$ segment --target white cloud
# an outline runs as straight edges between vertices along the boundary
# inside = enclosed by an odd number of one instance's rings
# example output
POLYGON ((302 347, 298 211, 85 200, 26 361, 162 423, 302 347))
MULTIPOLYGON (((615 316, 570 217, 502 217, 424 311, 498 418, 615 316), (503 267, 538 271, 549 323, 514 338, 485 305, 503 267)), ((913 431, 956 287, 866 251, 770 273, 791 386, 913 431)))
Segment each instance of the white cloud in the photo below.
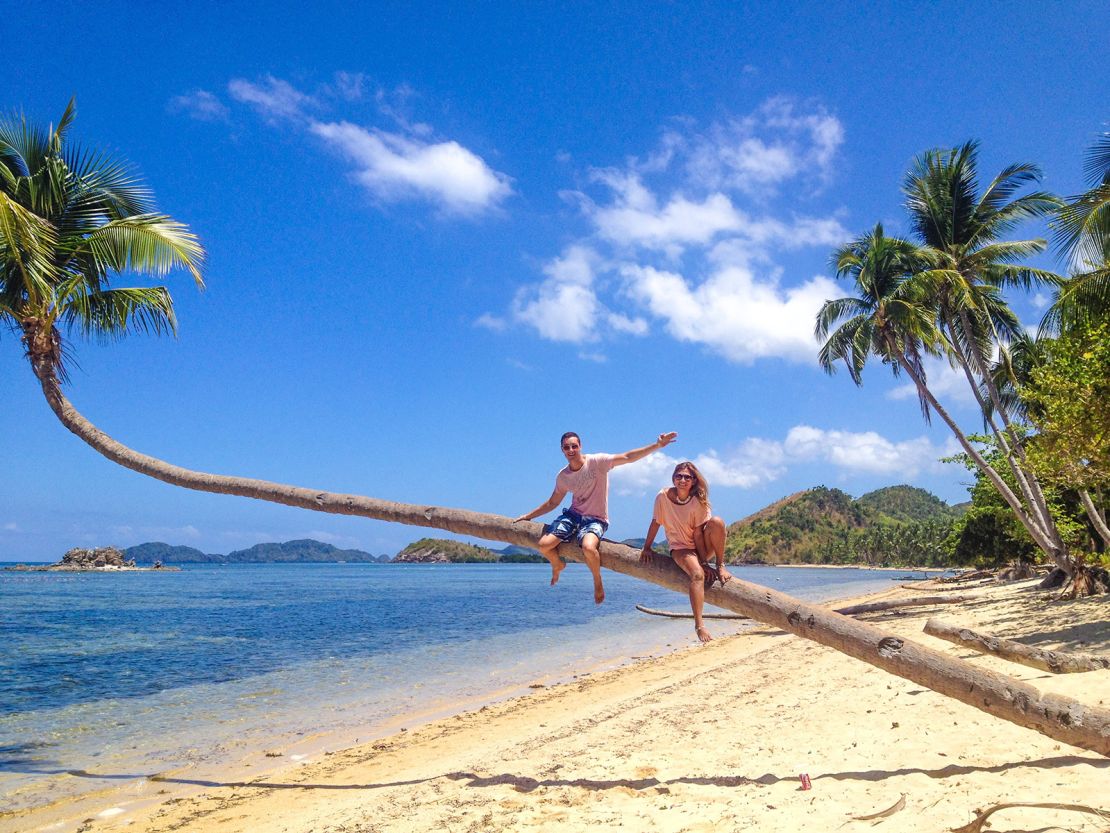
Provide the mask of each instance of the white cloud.
POLYGON ((760 192, 773 189, 790 179, 806 173, 815 173, 822 181, 829 175, 831 165, 844 137, 843 127, 837 118, 819 106, 803 111, 793 99, 777 97, 769 100, 750 115, 713 126, 706 134, 696 137, 688 166, 689 173, 695 180, 713 187, 728 187, 749 192, 760 192))
POLYGON ((895 443, 872 431, 852 432, 820 429, 800 424, 791 429, 784 442, 783 447, 788 457, 797 460, 828 462, 842 469, 879 474, 898 474, 910 478, 923 469, 936 467, 938 458, 950 453, 949 446, 935 447, 926 436, 895 443))
POLYGON ((227 119, 229 114, 228 108, 211 92, 199 89, 188 93, 171 98, 168 104, 169 111, 184 113, 194 119, 202 121, 223 121, 227 119))
POLYGON ((597 328, 606 313, 593 290, 594 274, 599 261, 595 251, 586 246, 574 245, 544 267, 546 278, 541 284, 520 288, 514 300, 511 313, 515 320, 532 326, 541 336, 550 340, 577 343, 596 341, 598 337, 597 328))
POLYGON ((780 357, 796 361, 814 363, 817 349, 812 333, 814 319, 826 298, 836 297, 837 288, 831 280, 818 276, 794 287, 783 287, 772 281, 760 280, 747 267, 733 266, 719 270, 697 287, 679 274, 650 267, 627 265, 621 269, 628 294, 665 322, 667 331, 678 340, 706 345, 734 362, 749 363, 759 358, 780 357))
POLYGON ((449 211, 462 214, 475 214, 494 207, 512 193, 508 175, 494 171, 478 156, 454 141, 432 143, 372 128, 368 129, 348 122, 314 123, 309 126, 311 131, 357 164, 355 179, 380 199, 387 201, 422 198, 439 204, 449 211))
POLYGON ((228 83, 228 91, 234 100, 250 105, 261 115, 270 120, 302 118, 306 110, 318 107, 318 102, 310 96, 303 93, 284 80, 269 75, 260 83, 254 83, 241 79, 234 79, 228 83))
POLYGON ((617 193, 617 201, 613 205, 593 210, 592 219, 602 237, 621 245, 636 245, 678 253, 685 244, 706 244, 722 232, 739 230, 744 221, 743 216, 737 211, 728 197, 720 193, 711 194, 699 201, 692 201, 683 196, 675 196, 662 208, 657 207, 654 195, 644 196, 641 185, 630 192, 617 193))
POLYGON ((542 338, 579 344, 629 334, 644 335, 655 319, 677 340, 703 345, 738 363, 772 357, 814 363, 818 347, 812 335, 815 318, 824 301, 844 294, 832 280, 822 276, 788 275, 775 265, 779 253, 817 247, 827 250, 851 237, 834 211, 830 214, 776 216, 767 190, 795 179, 803 191, 814 191, 828 174, 844 135, 839 121, 820 107, 804 107, 789 99, 775 97, 746 117, 727 120, 699 132, 689 119, 665 131, 657 147, 643 157, 631 157, 624 166, 593 169, 589 181, 605 187, 601 197, 580 190, 563 192, 589 224, 589 232, 545 266, 546 279, 517 291, 509 317, 534 329, 542 338), (585 249, 593 253, 588 263, 574 262, 566 253, 585 249), (751 200, 754 186, 761 198, 751 200))
POLYGON ((18 533, 22 531, 19 526, 16 522, 6 522, 0 529, 6 532, 11 532, 18 533))
POLYGON ((363 73, 352 73, 344 71, 337 71, 334 76, 334 81, 331 88, 334 94, 344 99, 353 101, 361 100, 366 94, 366 89, 371 80, 363 73))
MULTIPOLYGON (((704 475, 713 488, 756 488, 783 477, 792 465, 824 462, 849 473, 898 474, 908 479, 922 471, 940 469, 939 458, 951 455, 959 449, 954 438, 937 447, 926 436, 897 442, 887 439, 875 432, 855 432, 821 429, 805 425, 792 427, 782 441, 756 437, 749 438, 722 454, 711 448, 690 458, 704 475)), ((669 483, 672 470, 682 459, 658 452, 632 464, 613 469, 611 481, 616 492, 623 495, 640 495, 655 491, 669 483)))
POLYGON ((475 320, 474 325, 497 332, 501 332, 506 330, 508 326, 508 322, 503 318, 488 313, 484 313, 475 320))

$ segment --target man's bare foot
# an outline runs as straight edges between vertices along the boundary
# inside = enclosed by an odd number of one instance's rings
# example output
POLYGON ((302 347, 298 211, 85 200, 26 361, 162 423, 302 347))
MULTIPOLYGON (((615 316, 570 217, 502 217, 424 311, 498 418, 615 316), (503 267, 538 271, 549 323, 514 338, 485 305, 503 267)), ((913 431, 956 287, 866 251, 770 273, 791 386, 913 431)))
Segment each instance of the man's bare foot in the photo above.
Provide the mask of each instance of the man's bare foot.
POLYGON ((599 578, 594 580, 594 594, 595 604, 600 604, 604 602, 605 596, 605 592, 602 583, 599 578))
POLYGON ((706 628, 698 626, 700 627, 696 627, 696 633, 699 639, 702 643, 706 643, 712 641, 712 637, 706 628))
POLYGON ((549 585, 554 586, 558 581, 562 570, 565 569, 566 565, 557 555, 556 558, 550 562, 552 569, 552 577, 549 585))

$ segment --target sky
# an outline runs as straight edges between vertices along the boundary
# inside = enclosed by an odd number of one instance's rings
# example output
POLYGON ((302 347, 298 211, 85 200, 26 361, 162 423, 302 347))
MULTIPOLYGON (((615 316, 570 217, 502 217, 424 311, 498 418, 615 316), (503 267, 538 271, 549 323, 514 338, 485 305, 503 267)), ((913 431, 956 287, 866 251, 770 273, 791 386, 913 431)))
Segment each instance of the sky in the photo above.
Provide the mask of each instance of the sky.
MULTIPOLYGON (((190 226, 207 250, 203 293, 182 272, 166 276, 179 316, 179 336, 72 343, 76 359, 65 393, 102 430, 135 449, 189 468, 389 499, 517 516, 546 501, 562 464, 559 436, 576 430, 586 451, 622 452, 677 430, 677 444, 612 474, 610 538, 642 537, 674 462, 691 458, 708 477, 714 511, 731 523, 790 493, 821 484, 858 495, 899 482, 921 487, 952 503, 967 499, 968 472, 938 460, 956 449, 943 422, 924 423, 915 396, 880 363, 866 368, 862 387, 820 370, 812 325, 822 302, 851 293, 828 266, 831 251, 882 221, 888 233, 908 233, 899 188, 916 155, 977 139, 984 180, 1014 162, 1038 163, 1046 190, 1066 195, 1083 189, 1082 154, 1110 124, 1106 45, 1110 8, 1103 2, 767 3, 493 3, 135 4, 19 3, 5 11, 0 59, 0 111, 47 124, 76 96, 75 141, 129 160, 155 191, 159 209, 190 226)), ((393 555, 425 530, 183 490, 120 468, 70 435, 50 412, 14 334, 0 331, 0 431, 6 439, 0 475, 0 560, 53 561, 71 548, 162 541, 222 553, 267 541, 314 538, 342 547, 393 555)), ((929 382, 968 430, 980 427, 967 390, 945 365, 934 365, 929 382)), ((1009 298, 1025 323, 1037 323, 1048 297, 1038 292, 1009 298)), ((1045 236, 1033 223, 1015 235, 1045 236)), ((116 285, 150 282, 122 275, 116 285)))

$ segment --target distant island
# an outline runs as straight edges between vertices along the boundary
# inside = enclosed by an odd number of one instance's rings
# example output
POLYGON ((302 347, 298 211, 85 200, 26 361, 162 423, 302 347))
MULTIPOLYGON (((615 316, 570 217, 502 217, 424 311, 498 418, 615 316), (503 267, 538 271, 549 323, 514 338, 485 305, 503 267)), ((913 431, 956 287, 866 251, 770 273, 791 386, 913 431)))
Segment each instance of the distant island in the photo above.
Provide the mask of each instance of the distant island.
POLYGON ((329 544, 310 539, 302 539, 281 543, 261 543, 248 548, 224 554, 205 553, 192 547, 155 542, 146 543, 127 548, 124 552, 126 557, 138 563, 190 564, 271 563, 385 563, 391 561, 390 555, 376 555, 356 549, 341 549, 329 544))
POLYGON ((423 538, 408 545, 393 559, 394 563, 542 563, 546 561, 536 550, 513 545, 497 550, 452 540, 431 538, 423 538))
POLYGON ((124 557, 138 564, 228 564, 251 563, 528 563, 546 561, 533 549, 511 545, 496 550, 451 540, 424 538, 406 546, 395 557, 387 554, 376 555, 356 549, 343 549, 311 539, 302 539, 281 543, 263 543, 225 554, 205 553, 192 547, 158 542, 150 542, 123 549, 124 557))

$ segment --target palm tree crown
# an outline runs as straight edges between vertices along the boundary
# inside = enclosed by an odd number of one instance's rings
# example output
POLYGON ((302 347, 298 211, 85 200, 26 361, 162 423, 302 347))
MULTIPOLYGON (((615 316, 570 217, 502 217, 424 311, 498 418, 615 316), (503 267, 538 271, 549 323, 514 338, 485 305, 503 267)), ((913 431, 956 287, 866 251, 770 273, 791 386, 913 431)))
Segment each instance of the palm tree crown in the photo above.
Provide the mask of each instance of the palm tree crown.
POLYGON ((63 331, 116 339, 132 331, 173 332, 177 329, 171 296, 165 287, 111 287, 111 281, 122 272, 160 276, 175 268, 187 268, 200 288, 204 249, 184 224, 155 211, 151 193, 127 165, 102 153, 86 151, 67 140, 76 109, 71 99, 57 125, 44 130, 29 123, 23 115, 0 119, 0 320, 20 334, 35 368, 65 378, 63 331))
MULTIPOLYGON (((824 342, 819 353, 819 362, 826 372, 833 373, 837 361, 843 361, 856 385, 862 383, 862 370, 869 355, 877 355, 897 374, 903 368, 924 382, 923 354, 939 355, 939 335, 934 327, 931 309, 925 304, 912 277, 929 264, 920 248, 905 239, 886 236, 882 225, 878 224, 871 231, 834 252, 830 260, 838 276, 852 278, 857 295, 825 302, 817 318, 815 336, 824 342)), ((921 398, 922 410, 928 419, 928 403, 921 398)))
POLYGON ((1102 135, 1088 152, 1084 167, 1090 189, 1072 198, 1060 211, 1055 226, 1054 242, 1074 270, 1074 274, 1064 286, 1042 325, 1050 329, 1066 327, 1085 317, 1106 315, 1110 310, 1110 132, 1102 135))

